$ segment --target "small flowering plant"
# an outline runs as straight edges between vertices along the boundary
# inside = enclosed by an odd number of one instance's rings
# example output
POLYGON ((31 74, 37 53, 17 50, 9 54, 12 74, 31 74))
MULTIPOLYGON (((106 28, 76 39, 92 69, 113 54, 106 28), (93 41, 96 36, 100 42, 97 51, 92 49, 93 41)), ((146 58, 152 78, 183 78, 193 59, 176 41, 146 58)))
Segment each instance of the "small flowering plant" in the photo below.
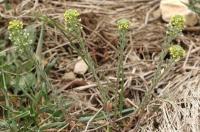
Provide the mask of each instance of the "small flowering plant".
POLYGON ((173 45, 172 42, 174 40, 180 35, 181 35, 184 28, 184 23, 185 21, 183 17, 184 16, 176 15, 172 17, 169 23, 168 28, 166 32, 166 37, 162 51, 159 56, 158 65, 157 69, 155 71, 153 79, 152 77, 151 85, 147 92, 146 91, 145 96, 136 113, 137 113, 140 115, 142 115, 145 110, 145 109, 151 102, 154 95, 154 91, 158 85, 159 83, 164 77, 169 72, 176 62, 180 60, 181 58, 185 56, 185 50, 179 45, 173 45), (166 61, 165 60, 165 56, 169 53, 170 55, 170 60, 166 61), (164 63, 167 62, 167 64, 164 63))
POLYGON ((92 59, 89 54, 86 46, 84 38, 82 36, 82 28, 81 26, 79 17, 80 15, 78 11, 74 9, 69 9, 65 11, 64 16, 64 20, 65 24, 64 29, 65 27, 65 34, 66 32, 67 36, 71 36, 67 38, 70 42, 75 41, 78 43, 79 43, 80 48, 75 45, 72 42, 70 46, 80 55, 78 56, 81 56, 84 61, 88 64, 92 61, 92 59))
POLYGON ((80 35, 79 37, 81 37, 81 32, 82 26, 81 28, 80 21, 79 16, 80 16, 79 12, 77 10, 73 9, 68 9, 70 10, 66 10, 64 14, 65 27, 68 32, 72 34, 74 34, 78 33, 78 35, 80 35))
POLYGON ((9 22, 8 28, 9 34, 9 38, 14 45, 15 46, 16 46, 17 51, 20 51, 18 52, 23 53, 26 49, 30 49, 30 47, 33 42, 32 37, 31 37, 29 32, 25 29, 23 29, 23 25, 22 21, 18 20, 13 20, 9 22))
POLYGON ((88 65, 89 69, 92 73, 96 82, 97 82, 98 89, 100 90, 101 94, 101 98, 103 102, 106 102, 107 100, 107 94, 106 89, 105 91, 102 85, 101 86, 100 80, 96 72, 96 65, 91 56, 87 48, 85 40, 82 35, 83 30, 82 29, 81 22, 80 24, 81 19, 78 17, 80 16, 79 12, 75 9, 69 9, 64 12, 65 31, 64 31, 67 35, 65 36, 71 36, 67 38, 71 43, 71 45, 70 45, 85 62, 88 65), (79 45, 78 47, 71 42, 74 41, 78 43, 79 45))
POLYGON ((167 31, 166 34, 167 32, 167 37, 171 39, 175 39, 177 36, 181 35, 184 28, 185 20, 183 16, 179 15, 174 15, 176 16, 173 16, 170 20, 167 31))
POLYGON ((125 78, 123 65, 124 55, 124 50, 127 42, 126 38, 126 34, 129 28, 130 24, 129 20, 125 19, 121 19, 117 21, 118 30, 119 34, 119 38, 118 55, 118 61, 117 78, 118 82, 120 91, 119 98, 119 106, 120 112, 122 112, 124 103, 124 84, 125 78))
POLYGON ((130 24, 129 20, 125 19, 120 19, 120 21, 119 19, 117 23, 118 29, 118 30, 123 31, 121 30, 127 31, 129 28, 130 24))
POLYGON ((184 17, 180 15, 176 15, 172 17, 169 24, 167 32, 167 37, 168 41, 166 42, 168 49, 167 49, 169 52, 172 59, 176 61, 180 60, 181 58, 185 56, 185 50, 179 45, 175 45, 171 44, 174 39, 178 36, 182 34, 183 28, 184 30, 185 21, 184 17))
POLYGON ((80 15, 78 11, 74 9, 69 9, 67 10, 66 10, 64 14, 64 18, 65 26, 64 25, 65 31, 64 31, 66 34, 67 38, 71 43, 70 47, 71 46, 77 53, 78 51, 79 56, 81 56, 86 63, 90 62, 87 60, 90 58, 85 43, 85 41, 82 36, 82 27, 80 23, 81 20, 79 18, 80 15), (72 41, 74 41, 74 40, 78 42, 80 47, 82 48, 80 49, 73 44, 72 45, 72 41), (86 54, 87 52, 87 59, 85 58, 86 54))
POLYGON ((174 64, 176 62, 185 56, 185 51, 181 46, 176 44, 174 46, 173 42, 178 36, 182 34, 183 28, 184 30, 185 21, 184 17, 180 15, 174 15, 170 20, 169 25, 168 23, 168 28, 166 32, 166 37, 163 48, 162 52, 160 54, 159 63, 161 63, 157 66, 159 66, 156 72, 157 75, 155 76, 153 80, 154 83, 155 81, 154 86, 155 84, 156 86, 160 79, 159 76, 163 76, 158 74, 162 72, 160 72, 162 65, 163 64, 165 59, 164 59, 167 54, 169 53, 171 58, 167 65, 164 69, 164 71, 163 73, 167 72, 174 64))
MULTIPOLYGON (((3 118, 0 122, 0 130, 5 131, 22 131, 28 131, 32 130, 37 131, 41 131, 39 127, 43 126, 41 115, 49 115, 54 118, 55 112, 60 112, 61 106, 58 107, 59 101, 53 102, 57 99, 55 95, 51 84, 42 63, 40 56, 36 55, 31 45, 33 44, 35 36, 35 28, 31 25, 24 28, 23 22, 19 20, 11 20, 8 25, 8 32, 9 38, 13 46, 5 50, 1 51, 0 60, 0 89, 1 97, 5 100, 6 104, 1 104, 1 110, 3 114, 3 118), (41 111, 44 107, 52 112, 41 111), (6 128, 2 130, 2 121, 3 125, 6 128), (50 95, 48 91, 52 91, 52 94, 50 95), (53 99, 48 97, 53 96, 53 99)), ((43 25, 42 25, 37 47, 35 52, 39 51, 38 48, 42 48, 43 38, 43 25)), ((58 116, 63 118, 63 115, 58 116)), ((44 118, 49 120, 48 118, 44 117, 44 118)), ((58 117, 56 114, 56 118, 58 117)))

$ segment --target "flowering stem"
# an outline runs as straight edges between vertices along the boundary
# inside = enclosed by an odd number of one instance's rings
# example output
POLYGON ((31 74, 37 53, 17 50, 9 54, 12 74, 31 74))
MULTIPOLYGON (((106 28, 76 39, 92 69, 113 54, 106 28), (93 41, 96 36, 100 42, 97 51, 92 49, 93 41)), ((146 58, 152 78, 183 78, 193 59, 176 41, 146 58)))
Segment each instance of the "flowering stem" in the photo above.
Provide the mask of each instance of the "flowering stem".
MULTIPOLYGON (((155 72, 154 76, 152 80, 152 83, 150 87, 145 94, 144 98, 142 101, 142 102, 139 107, 135 113, 138 119, 141 119, 145 112, 145 109, 150 102, 152 101, 152 97, 154 96, 154 90, 157 86, 159 82, 171 69, 174 65, 177 59, 178 59, 184 56, 185 52, 183 48, 176 45, 174 46, 171 44, 174 39, 181 34, 184 27, 184 18, 181 16, 177 15, 173 17, 172 17, 169 24, 166 34, 166 38, 164 43, 162 52, 160 54, 158 62, 158 67, 155 72), (162 72, 162 64, 164 64, 164 59, 168 52, 169 50, 170 54, 171 58, 162 72)), ((133 118, 132 117, 130 123, 132 123, 133 118)), ((131 124, 127 125, 130 126, 131 124)), ((138 124, 137 126, 139 126, 138 124)))
POLYGON ((130 23, 127 19, 120 19, 117 23, 119 34, 119 38, 118 55, 118 61, 117 76, 117 80, 119 87, 120 91, 119 96, 119 106, 120 112, 121 114, 123 109, 124 103, 124 83, 125 79, 124 74, 123 61, 124 57, 124 53, 123 53, 127 42, 126 41, 126 34, 128 30, 130 23))
POLYGON ((86 43, 84 39, 82 38, 81 31, 82 31, 81 28, 79 28, 75 30, 75 35, 74 33, 75 38, 79 39, 78 40, 79 46, 80 44, 80 49, 79 49, 75 46, 72 44, 73 49, 77 51, 78 53, 88 66, 90 71, 91 71, 94 78, 97 83, 97 85, 100 91, 102 100, 105 104, 107 100, 106 94, 107 95, 106 91, 100 82, 100 80, 98 76, 95 68, 95 64, 91 56, 90 57, 90 53, 89 53, 87 48, 85 44, 86 43))
POLYGON ((77 10, 73 9, 68 9, 70 10, 66 10, 66 11, 64 14, 65 26, 64 26, 49 18, 45 17, 41 18, 44 19, 45 19, 52 24, 58 28, 64 35, 70 43, 70 47, 77 52, 77 53, 83 60, 88 66, 89 70, 91 71, 94 78, 97 83, 99 90, 101 94, 100 98, 102 99, 103 103, 106 103, 107 97, 106 91, 100 82, 100 80, 96 72, 96 66, 86 46, 86 43, 83 37, 82 36, 82 27, 80 23, 79 15, 80 15, 77 10), (74 41, 78 43, 79 45, 79 47, 78 48, 75 44, 74 46, 74 41))
POLYGON ((119 33, 120 35, 120 41, 118 50, 119 54, 118 52, 119 55, 118 62, 117 77, 120 90, 119 101, 119 105, 120 113, 122 112, 124 104, 124 82, 125 78, 124 73, 123 63, 124 55, 123 53, 125 48, 126 42, 126 32, 125 30, 121 30, 119 33))

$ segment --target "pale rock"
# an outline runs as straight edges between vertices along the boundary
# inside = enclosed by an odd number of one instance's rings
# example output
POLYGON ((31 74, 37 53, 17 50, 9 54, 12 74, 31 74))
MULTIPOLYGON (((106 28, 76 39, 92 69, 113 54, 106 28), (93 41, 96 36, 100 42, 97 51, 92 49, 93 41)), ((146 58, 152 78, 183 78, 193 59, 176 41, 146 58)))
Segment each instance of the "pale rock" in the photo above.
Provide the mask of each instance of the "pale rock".
POLYGON ((186 20, 185 25, 188 26, 193 26, 198 23, 198 15, 187 7, 188 6, 184 5, 189 3, 189 0, 161 0, 160 4, 160 8, 162 16, 162 19, 167 22, 169 22, 171 17, 175 15, 180 15, 184 16, 185 20, 186 20))
POLYGON ((155 18, 156 20, 156 18, 160 18, 161 16, 161 11, 162 10, 159 9, 155 10, 152 14, 154 19, 155 18))
POLYGON ((67 72, 69 73, 65 73, 62 78, 63 80, 70 81, 77 79, 76 78, 75 74, 72 72, 67 72))
POLYGON ((78 57, 79 61, 75 64, 74 71, 74 73, 82 75, 86 73, 88 69, 88 65, 83 61, 85 60, 83 60, 79 58, 78 57))

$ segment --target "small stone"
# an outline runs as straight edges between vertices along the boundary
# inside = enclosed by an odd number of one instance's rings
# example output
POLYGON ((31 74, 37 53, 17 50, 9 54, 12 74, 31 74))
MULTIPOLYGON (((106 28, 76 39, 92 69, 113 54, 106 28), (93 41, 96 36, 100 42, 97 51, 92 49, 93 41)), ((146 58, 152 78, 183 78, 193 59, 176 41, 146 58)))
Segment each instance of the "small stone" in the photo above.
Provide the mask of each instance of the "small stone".
POLYGON ((68 72, 70 73, 65 73, 62 78, 63 80, 70 81, 77 79, 76 78, 75 74, 72 72, 68 72))
POLYGON ((198 15, 187 7, 188 6, 184 5, 189 3, 189 0, 161 0, 160 4, 160 8, 162 16, 162 18, 164 21, 169 22, 171 17, 177 15, 182 15, 185 19, 185 25, 188 26, 193 26, 197 24, 198 22, 198 15))
POLYGON ((83 61, 85 60, 80 59, 75 65, 74 69, 74 73, 81 75, 85 74, 86 73, 88 69, 88 65, 83 61))
POLYGON ((161 11, 162 10, 159 9, 155 10, 152 14, 154 19, 159 18, 161 18, 161 11))

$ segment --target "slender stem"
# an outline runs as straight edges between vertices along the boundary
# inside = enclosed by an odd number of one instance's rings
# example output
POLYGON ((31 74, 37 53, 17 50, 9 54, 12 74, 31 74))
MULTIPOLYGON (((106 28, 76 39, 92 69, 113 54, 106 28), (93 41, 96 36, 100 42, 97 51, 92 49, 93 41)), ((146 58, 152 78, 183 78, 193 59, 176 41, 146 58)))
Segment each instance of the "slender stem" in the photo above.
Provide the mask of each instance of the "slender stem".
POLYGON ((98 88, 101 94, 101 98, 104 104, 105 102, 106 104, 107 99, 106 94, 107 96, 106 89, 104 89, 104 87, 100 82, 100 80, 97 74, 96 69, 95 70, 96 65, 91 56, 90 55, 90 54, 86 46, 86 44, 85 40, 82 36, 82 29, 80 24, 78 27, 74 27, 73 32, 69 32, 69 34, 73 34, 72 35, 76 40, 77 38, 78 44, 79 42, 80 49, 73 45, 73 44, 71 45, 73 49, 77 51, 78 53, 88 66, 90 71, 90 73, 91 71, 94 78, 97 83, 98 88))
MULTIPOLYGON (((3 82, 3 87, 2 91, 5 97, 6 107, 9 108, 10 106, 9 99, 9 95, 6 93, 8 93, 7 90, 6 82, 5 75, 2 69, 1 71, 3 82)), ((9 110, 7 115, 9 119, 10 116, 9 112, 9 110)))
POLYGON ((83 59, 88 66, 90 71, 91 71, 94 77, 95 81, 96 81, 102 97, 101 97, 104 103, 105 103, 106 99, 106 93, 102 91, 105 91, 103 86, 101 85, 100 80, 96 72, 95 68, 95 64, 88 51, 85 44, 86 44, 85 41, 82 36, 82 29, 80 23, 75 25, 76 26, 71 25, 69 28, 69 26, 66 22, 66 26, 64 26, 61 24, 57 22, 52 19, 43 16, 43 17, 40 18, 44 21, 44 20, 53 25, 57 27, 64 35, 70 43, 70 45, 69 46, 76 51, 79 56, 83 59), (75 39, 79 44, 80 46, 80 48, 76 47, 73 42, 74 42, 75 39))
POLYGON ((151 86, 145 94, 144 99, 143 98, 142 102, 139 107, 135 113, 138 114, 140 115, 138 116, 142 116, 145 111, 146 106, 151 102, 151 98, 153 97, 153 92, 155 88, 159 82, 160 80, 164 75, 167 72, 171 69, 174 63, 173 61, 170 61, 167 66, 161 74, 162 66, 163 63, 164 65, 164 59, 168 52, 168 48, 171 46, 171 42, 176 38, 173 36, 167 36, 164 43, 162 52, 160 53, 159 58, 159 62, 158 67, 155 72, 154 77, 153 77, 151 86))
POLYGON ((120 31, 120 41, 118 54, 119 54, 118 66, 117 75, 118 82, 120 90, 119 101, 119 106, 120 112, 121 114, 123 109, 124 103, 124 79, 125 81, 124 71, 123 64, 124 54, 123 54, 126 43, 126 31, 120 31))

